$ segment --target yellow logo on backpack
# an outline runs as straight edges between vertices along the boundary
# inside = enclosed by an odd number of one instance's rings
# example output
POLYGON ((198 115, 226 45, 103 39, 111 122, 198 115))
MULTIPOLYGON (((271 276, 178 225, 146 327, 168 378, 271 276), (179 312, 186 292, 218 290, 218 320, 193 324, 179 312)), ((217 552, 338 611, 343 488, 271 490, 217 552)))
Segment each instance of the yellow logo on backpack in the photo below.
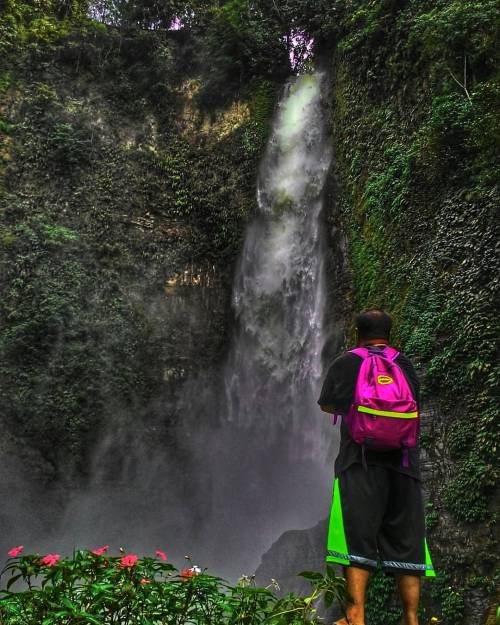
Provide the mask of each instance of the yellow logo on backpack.
POLYGON ((380 384, 385 385, 393 383, 395 381, 390 376, 384 375, 379 375, 377 378, 377 382, 380 384))

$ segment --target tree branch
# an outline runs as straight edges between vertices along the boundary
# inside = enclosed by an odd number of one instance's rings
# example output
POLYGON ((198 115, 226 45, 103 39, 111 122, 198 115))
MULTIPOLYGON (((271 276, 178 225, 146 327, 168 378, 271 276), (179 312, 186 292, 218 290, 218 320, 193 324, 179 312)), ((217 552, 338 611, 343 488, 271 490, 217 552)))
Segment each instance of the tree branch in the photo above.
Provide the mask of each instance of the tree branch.
POLYGON ((453 79, 464 91, 471 105, 472 105, 472 101, 469 92, 467 88, 467 58, 465 54, 464 56, 463 83, 458 80, 449 67, 447 69, 453 79))

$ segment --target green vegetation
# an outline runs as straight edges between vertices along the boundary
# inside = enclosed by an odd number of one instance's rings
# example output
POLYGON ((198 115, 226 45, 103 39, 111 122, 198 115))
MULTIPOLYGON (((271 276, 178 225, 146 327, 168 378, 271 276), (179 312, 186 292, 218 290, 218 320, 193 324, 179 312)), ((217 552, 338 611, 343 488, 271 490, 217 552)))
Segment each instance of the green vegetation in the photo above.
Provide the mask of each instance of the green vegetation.
POLYGON ((6 589, 0 593, 0 617, 4 625, 67 625, 79 623, 98 625, 145 625, 260 625, 313 625, 320 622, 316 617, 318 604, 323 601, 326 606, 345 601, 345 584, 342 578, 335 577, 333 568, 329 567, 325 575, 312 572, 305 572, 298 574, 310 580, 313 588, 310 595, 303 597, 290 593, 279 599, 272 591, 272 587, 278 588, 274 579, 267 588, 257 588, 253 577, 242 576, 235 587, 195 566, 179 571, 167 561, 164 552, 156 551, 156 557, 139 558, 134 554, 108 556, 106 546, 92 551, 76 551, 71 558, 63 558, 58 554, 34 555, 14 556, 3 569, 2 576, 8 577, 6 589), (19 580, 27 586, 27 590, 14 592, 10 589, 19 580))
MULTIPOLYGON (((277 82, 259 77, 242 87, 235 103, 210 111, 210 121, 198 107, 200 76, 206 70, 197 60, 198 23, 189 24, 190 36, 160 28, 152 31, 130 19, 107 25, 87 18, 87 3, 73 3, 69 11, 56 2, 30 4, 9 0, 0 19, 2 50, 0 65, 0 131, 4 140, 0 154, 0 251, 2 300, 0 306, 0 372, 2 425, 9 441, 6 453, 19 458, 20 449, 30 457, 20 469, 45 486, 57 481, 63 485, 86 478, 92 442, 110 423, 111 415, 119 409, 124 424, 139 418, 152 426, 145 433, 152 448, 171 438, 177 421, 174 408, 168 408, 159 425, 154 405, 173 406, 176 390, 162 372, 174 368, 178 373, 175 384, 219 358, 225 346, 227 316, 226 293, 248 214, 255 208, 255 178, 275 102, 277 82), (168 314, 164 292, 167 281, 188 269, 216 276, 217 288, 176 289, 182 305, 197 313, 188 319, 168 314)), ((171 458, 183 458, 183 449, 172 449, 171 458)))
MULTIPOLYGON (((434 475, 428 477, 432 511, 426 518, 438 567, 447 580, 435 597, 441 602, 443 622, 456 625, 464 614, 464 570, 459 568, 466 561, 468 574, 487 568, 490 581, 496 568, 492 559, 482 560, 484 552, 496 552, 494 541, 485 541, 480 555, 449 541, 450 523, 437 523, 444 514, 452 513, 457 530, 461 523, 496 523, 494 496, 499 474, 497 435, 498 409, 496 400, 499 377, 496 357, 497 315, 493 304, 499 262, 492 252, 498 237, 494 215, 498 204, 498 157, 500 141, 497 8, 495 2, 372 2, 345 3, 343 17, 336 25, 334 100, 332 104, 337 170, 339 207, 347 230, 357 306, 382 305, 395 313, 395 341, 422 367, 424 397, 438 409, 442 425, 429 424, 429 431, 424 431, 423 445, 434 462, 434 475), (438 459, 434 450, 438 442, 444 443, 447 457, 438 459)), ((376 606, 369 609, 370 622, 376 622, 376 606)))
POLYGON ((393 579, 385 575, 381 569, 371 577, 367 593, 367 606, 369 613, 369 621, 370 625, 399 625, 402 617, 402 611, 399 605, 395 605, 392 601, 393 579))

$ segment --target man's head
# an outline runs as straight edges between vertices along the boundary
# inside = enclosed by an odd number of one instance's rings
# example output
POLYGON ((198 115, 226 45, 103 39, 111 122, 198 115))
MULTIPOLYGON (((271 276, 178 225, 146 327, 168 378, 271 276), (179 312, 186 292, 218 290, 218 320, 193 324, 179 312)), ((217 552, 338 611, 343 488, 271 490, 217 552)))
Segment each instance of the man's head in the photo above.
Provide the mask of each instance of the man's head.
POLYGON ((356 317, 355 321, 357 333, 358 341, 362 342, 374 339, 381 339, 389 342, 390 333, 392 324, 392 318, 387 312, 380 308, 369 308, 361 311, 356 317))

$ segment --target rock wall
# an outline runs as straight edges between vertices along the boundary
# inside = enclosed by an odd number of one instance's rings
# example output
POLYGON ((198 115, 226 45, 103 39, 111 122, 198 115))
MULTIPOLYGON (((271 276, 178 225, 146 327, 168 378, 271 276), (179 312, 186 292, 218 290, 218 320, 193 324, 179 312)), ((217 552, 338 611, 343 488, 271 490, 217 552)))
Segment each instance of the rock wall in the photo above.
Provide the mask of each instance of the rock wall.
POLYGON ((395 11, 389 27, 386 22, 376 42, 369 38, 373 61, 359 64, 365 42, 348 45, 334 55, 335 93, 332 111, 339 197, 347 230, 357 306, 380 305, 395 313, 395 343, 424 368, 424 396, 432 407, 432 421, 424 434, 429 540, 441 576, 433 586, 432 596, 440 602, 446 623, 482 623, 495 600, 498 540, 494 511, 498 509, 495 386, 495 313, 493 303, 498 276, 498 259, 493 252, 497 235, 494 215, 498 194, 491 163, 489 140, 481 138, 494 94, 486 66, 476 71, 485 77, 469 84, 469 98, 451 79, 428 82, 429 62, 421 51, 419 59, 426 71, 421 73, 402 69, 394 76, 398 61, 405 49, 401 42, 412 38, 397 27, 404 23, 395 11))
MULTIPOLYGON (((394 313, 394 343, 412 358, 421 372, 425 405, 422 441, 429 541, 440 576, 427 589, 426 604, 450 625, 484 623, 498 601, 498 531, 496 522, 498 467, 496 388, 498 380, 495 297, 498 285, 498 220, 494 217, 498 200, 497 167, 499 118, 491 112, 498 106, 498 67, 494 61, 498 32, 494 26, 493 3, 472 3, 466 10, 462 3, 395 2, 391 3, 359 3, 358 11, 345 10, 323 52, 333 79, 332 124, 334 154, 332 214, 342 222, 347 238, 347 258, 352 270, 353 308, 379 304, 394 313)), ((391 587, 382 579, 372 583, 369 623, 397 622, 399 613, 391 608, 391 587)))
POLYGON ((276 84, 256 79, 224 106, 203 110, 198 97, 202 80, 183 33, 136 32, 127 35, 91 21, 63 27, 54 19, 52 36, 40 41, 35 34, 21 41, 11 37, 1 66, 2 180, 0 189, 1 285, 0 319, 1 453, 6 476, 0 489, 12 505, 1 508, 0 525, 9 537, 17 517, 25 535, 39 532, 58 516, 68 493, 84 486, 93 470, 93 453, 110 431, 126 432, 109 451, 108 478, 121 472, 119 459, 134 455, 134 449, 168 450, 169 462, 188 473, 190 453, 179 431, 184 383, 217 368, 227 347, 232 272, 245 224, 255 205, 255 178, 275 100, 276 84))

